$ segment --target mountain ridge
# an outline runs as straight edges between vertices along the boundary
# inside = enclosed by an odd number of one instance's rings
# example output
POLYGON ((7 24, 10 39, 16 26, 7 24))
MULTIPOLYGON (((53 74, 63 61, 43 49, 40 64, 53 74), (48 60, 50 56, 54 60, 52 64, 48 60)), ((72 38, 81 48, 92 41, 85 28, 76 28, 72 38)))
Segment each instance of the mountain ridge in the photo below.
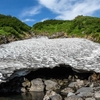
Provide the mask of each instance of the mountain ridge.
POLYGON ((85 38, 93 41, 98 42, 100 43, 100 18, 95 17, 87 16, 80 15, 75 18, 76 19, 70 20, 58 20, 54 19, 46 20, 42 22, 39 22, 35 24, 31 27, 26 24, 18 19, 18 18, 10 16, 11 15, 6 15, 0 14, 0 44, 4 43, 8 43, 12 41, 27 39, 35 36, 46 36, 50 38, 54 38, 69 37, 67 38, 74 37, 85 38))
POLYGON ((100 43, 100 18, 88 16, 84 16, 80 15, 81 16, 77 16, 75 19, 71 20, 52 20, 54 19, 43 21, 45 22, 40 22, 33 25, 32 30, 35 34, 42 35, 46 35, 51 37, 53 36, 58 38, 59 37, 73 37, 86 38, 100 43))

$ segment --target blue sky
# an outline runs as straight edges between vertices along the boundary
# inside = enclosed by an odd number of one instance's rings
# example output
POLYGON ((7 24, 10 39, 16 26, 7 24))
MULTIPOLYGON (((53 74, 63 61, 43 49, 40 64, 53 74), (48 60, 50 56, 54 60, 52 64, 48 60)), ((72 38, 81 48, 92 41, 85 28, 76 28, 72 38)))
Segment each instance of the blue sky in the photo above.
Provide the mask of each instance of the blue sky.
POLYGON ((77 16, 80 15, 84 15, 100 17, 100 0, 3 0, 1 1, 0 2, 0 14, 2 14, 14 16, 16 17, 27 24, 31 26, 37 22, 43 21, 49 19, 56 19, 69 20, 73 19, 77 16))

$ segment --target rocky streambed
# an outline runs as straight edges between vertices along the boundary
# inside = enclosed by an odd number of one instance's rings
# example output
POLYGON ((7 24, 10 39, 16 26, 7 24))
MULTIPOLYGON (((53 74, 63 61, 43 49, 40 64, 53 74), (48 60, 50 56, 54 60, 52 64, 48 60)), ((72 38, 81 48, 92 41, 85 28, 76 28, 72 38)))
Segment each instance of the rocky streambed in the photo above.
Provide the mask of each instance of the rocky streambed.
POLYGON ((56 67, 52 69, 48 68, 44 68, 33 71, 26 75, 21 77, 17 77, 5 83, 1 83, 0 88, 0 96, 7 94, 11 95, 13 93, 17 94, 21 93, 24 97, 25 98, 21 100, 25 100, 29 99, 29 95, 31 95, 30 100, 100 100, 100 74, 90 72, 86 73, 78 73, 74 71, 69 67, 64 65, 60 65, 60 67, 56 67), (35 92, 35 96, 34 94, 35 92), (36 95, 37 93, 37 97, 36 95))

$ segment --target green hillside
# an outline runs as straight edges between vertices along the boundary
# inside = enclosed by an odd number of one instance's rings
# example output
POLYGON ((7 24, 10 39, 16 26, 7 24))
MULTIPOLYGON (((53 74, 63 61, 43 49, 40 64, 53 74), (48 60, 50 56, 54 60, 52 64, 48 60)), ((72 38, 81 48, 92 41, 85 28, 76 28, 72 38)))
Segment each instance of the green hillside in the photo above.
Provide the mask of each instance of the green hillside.
POLYGON ((17 40, 28 38, 29 34, 30 36, 29 32, 31 28, 32 27, 30 27, 24 23, 20 21, 20 20, 15 17, 9 16, 11 15, 7 16, 0 14, 0 44, 3 43, 4 43, 17 40))
POLYGON ((87 16, 77 16, 75 19, 71 20, 56 20, 50 19, 52 20, 47 20, 43 22, 36 23, 32 28, 24 23, 20 21, 20 20, 15 17, 10 16, 10 15, 8 16, 0 14, 0 44, 18 40, 25 39, 32 37, 34 35, 44 35, 49 37, 50 38, 68 37, 80 37, 89 39, 100 43, 100 18, 87 16))
POLYGON ((100 18, 87 16, 78 16, 73 20, 47 20, 43 22, 35 23, 37 24, 33 25, 32 30, 36 35, 43 35, 52 36, 50 37, 54 36, 54 33, 57 37, 61 36, 74 37, 80 37, 87 38, 94 41, 99 42, 100 42, 100 18))

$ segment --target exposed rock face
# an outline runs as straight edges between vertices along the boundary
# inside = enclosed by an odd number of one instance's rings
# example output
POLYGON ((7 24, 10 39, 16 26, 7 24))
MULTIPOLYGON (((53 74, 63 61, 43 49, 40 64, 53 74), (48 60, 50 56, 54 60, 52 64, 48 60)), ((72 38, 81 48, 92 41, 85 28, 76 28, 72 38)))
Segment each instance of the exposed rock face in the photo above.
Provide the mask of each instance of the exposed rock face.
POLYGON ((18 41, 7 44, 0 45, 0 77, 1 81, 10 77, 11 78, 18 76, 23 76, 27 74, 32 70, 35 70, 39 68, 48 67, 52 68, 56 66, 59 66, 59 64, 63 64, 71 66, 74 70, 79 71, 92 71, 100 73, 100 44, 95 43, 91 41, 85 39, 73 38, 54 39, 42 38, 35 38, 26 40, 20 41, 18 41))

